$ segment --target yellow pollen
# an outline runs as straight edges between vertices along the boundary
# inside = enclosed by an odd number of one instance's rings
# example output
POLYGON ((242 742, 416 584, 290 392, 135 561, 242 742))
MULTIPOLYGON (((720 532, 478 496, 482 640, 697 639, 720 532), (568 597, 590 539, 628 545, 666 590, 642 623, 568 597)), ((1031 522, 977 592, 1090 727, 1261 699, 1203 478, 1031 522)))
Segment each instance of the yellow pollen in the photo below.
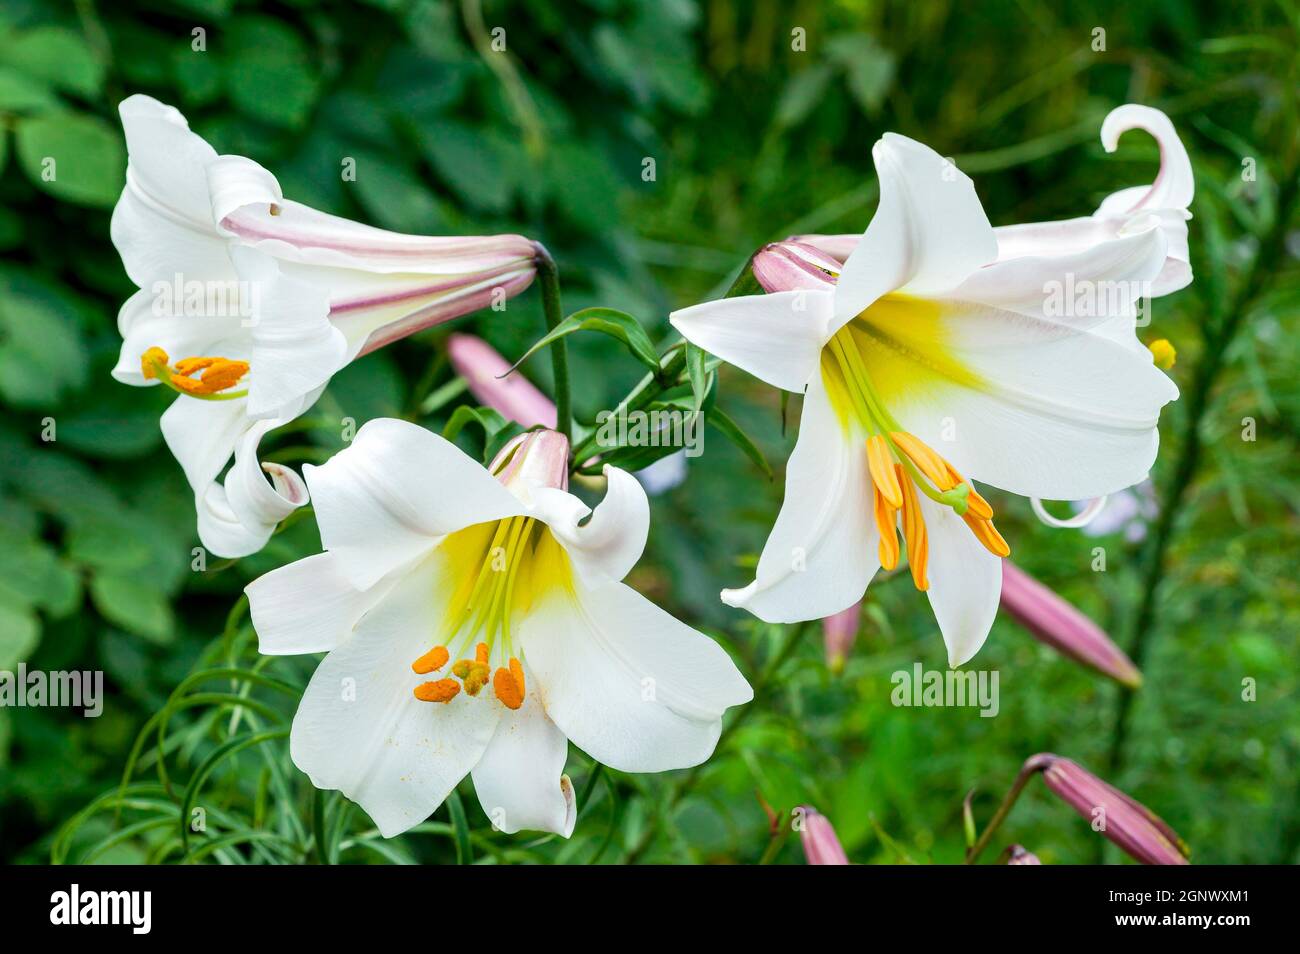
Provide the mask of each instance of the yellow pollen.
POLYGON ((1149 348, 1156 366, 1166 370, 1172 369, 1176 361, 1176 350, 1168 339, 1162 338, 1151 342, 1149 348))
POLYGON ((449 653, 446 647, 440 645, 434 647, 428 652, 412 663, 412 668, 415 673, 423 675, 440 669, 445 666, 449 658, 449 653))
POLYGON ((525 695, 525 683, 523 670, 520 661, 512 656, 509 660, 509 668, 498 668, 495 673, 493 683, 496 696, 504 705, 513 710, 517 710, 522 706, 525 695))
POLYGON ((446 678, 435 681, 422 683, 414 689, 414 694, 417 699, 427 702, 447 703, 460 692, 461 686, 453 679, 446 678))

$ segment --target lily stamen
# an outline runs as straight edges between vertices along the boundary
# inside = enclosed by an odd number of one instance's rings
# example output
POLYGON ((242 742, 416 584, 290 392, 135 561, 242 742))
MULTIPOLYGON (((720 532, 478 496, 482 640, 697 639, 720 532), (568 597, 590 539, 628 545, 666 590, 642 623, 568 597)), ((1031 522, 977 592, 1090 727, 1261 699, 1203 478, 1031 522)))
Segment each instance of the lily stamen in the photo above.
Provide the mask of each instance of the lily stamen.
POLYGON ((831 359, 823 364, 824 377, 843 414, 854 414, 869 434, 865 444, 868 478, 872 486, 872 512, 880 538, 878 553, 882 569, 893 570, 901 554, 897 534, 901 528, 913 580, 918 590, 928 590, 928 533, 919 504, 919 493, 960 515, 977 540, 990 552, 1000 557, 1009 556, 1010 548, 992 523, 993 508, 943 456, 899 426, 876 392, 852 333, 846 328, 832 337, 827 351, 831 359))
POLYGON ((510 657, 509 662, 509 668, 498 668, 494 676, 494 691, 498 699, 510 709, 517 710, 522 706, 525 695, 525 681, 522 665, 516 657, 510 657))
POLYGON ((415 673, 422 675, 439 670, 446 665, 449 658, 449 653, 446 647, 438 645, 412 663, 412 668, 415 673))
POLYGON ((162 348, 154 346, 146 350, 141 358, 141 372, 146 380, 157 380, 179 393, 206 400, 228 400, 248 395, 247 389, 232 392, 226 390, 238 384, 249 371, 248 362, 215 356, 199 356, 180 359, 173 365, 169 365, 169 356, 162 348))
POLYGON ((459 693, 461 686, 453 679, 445 678, 440 680, 424 683, 416 687, 414 691, 415 697, 421 701, 447 703, 459 693))
MULTIPOLYGON (((476 697, 491 683, 496 698, 509 709, 519 709, 525 698, 524 666, 515 651, 512 624, 519 614, 528 610, 545 590, 571 588, 569 563, 554 538, 537 519, 521 515, 470 527, 449 536, 441 546, 456 581, 442 625, 440 643, 411 665, 419 675, 442 669, 454 656, 460 656, 449 671, 467 695, 476 697), (492 659, 505 662, 493 672, 492 659), (467 650, 474 645, 472 659, 467 650)), ((427 691, 428 682, 415 690, 419 699, 427 691)))

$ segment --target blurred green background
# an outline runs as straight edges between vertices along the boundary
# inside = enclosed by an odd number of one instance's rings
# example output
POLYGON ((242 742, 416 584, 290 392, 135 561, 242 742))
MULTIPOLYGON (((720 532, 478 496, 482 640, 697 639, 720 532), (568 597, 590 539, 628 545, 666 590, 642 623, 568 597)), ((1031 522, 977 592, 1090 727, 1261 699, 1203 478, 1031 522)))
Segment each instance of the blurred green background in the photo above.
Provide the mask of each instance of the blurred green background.
MULTIPOLYGON (((615 0, 558 3, 392 0, 352 3, 3 0, 0 36, 0 668, 103 669, 110 696, 98 720, 60 709, 0 709, 0 858, 8 862, 198 860, 234 863, 317 860, 313 832, 325 833, 330 861, 393 861, 800 861, 796 839, 772 843, 760 796, 779 814, 809 802, 831 817, 855 862, 957 862, 962 854, 961 798, 974 787, 976 818, 986 820, 1025 757, 1046 749, 1074 758, 1155 809, 1191 843, 1194 862, 1293 863, 1300 859, 1300 701, 1297 697, 1300 334, 1296 220, 1298 6, 1284 2, 838 2, 615 0), (1166 409, 1154 480, 1160 513, 1145 530, 1097 537, 1040 527, 1024 501, 990 493, 1017 562, 1085 610, 1137 657, 1147 678, 1115 743, 1121 692, 1000 618, 974 666, 1001 671, 1001 710, 893 708, 890 674, 915 662, 944 667, 943 646, 924 598, 898 579, 873 587, 856 647, 843 674, 827 672, 818 627, 768 628, 717 602, 720 587, 744 584, 776 511, 799 402, 783 418, 778 394, 739 372, 723 369, 717 402, 760 444, 778 472, 774 482, 712 429, 684 484, 653 501, 652 543, 629 582, 726 644, 760 692, 703 769, 651 777, 600 773, 572 746, 568 770, 586 799, 572 840, 493 833, 467 782, 461 787, 469 839, 444 807, 422 829, 387 843, 336 795, 316 796, 278 738, 244 748, 227 741, 285 727, 314 660, 258 659, 239 594, 247 580, 319 548, 312 521, 298 521, 255 557, 191 571, 194 522, 191 495, 157 428, 167 394, 115 384, 116 310, 132 290, 107 234, 125 163, 115 103, 137 91, 176 105, 219 151, 249 155, 278 174, 286 196, 389 229, 436 234, 518 231, 545 242, 559 260, 567 310, 603 303, 638 315, 661 344, 672 340, 668 310, 721 294, 757 245, 795 233, 863 230, 875 206, 870 144, 887 129, 922 139, 971 174, 994 225, 1088 214, 1108 192, 1152 181, 1158 162, 1153 141, 1134 132, 1108 157, 1097 142, 1102 116, 1123 101, 1159 106, 1172 116, 1197 169, 1192 287, 1155 303, 1147 337, 1173 340, 1182 400, 1166 409), (205 807, 208 831, 180 837, 189 804, 205 807), (61 157, 57 181, 42 180, 40 157, 61 157), (506 53, 484 53, 494 27, 505 28, 506 53), (345 156, 358 159, 355 183, 339 176, 345 156), (1095 546, 1106 548, 1106 572, 1092 571, 1095 546), (57 441, 40 440, 45 418, 55 420, 57 441), (1257 682, 1257 701, 1242 701, 1245 678, 1257 682), (233 715, 241 694, 263 704, 233 715)), ((475 330, 513 359, 542 333, 536 288, 501 312, 470 316, 387 348, 346 369, 300 425, 262 444, 269 457, 299 464, 340 448, 339 419, 408 414, 439 430, 455 404, 419 417, 419 402, 451 378, 442 347, 449 330, 475 330)), ((983 860, 1015 840, 1051 864, 1120 859, 1086 824, 1035 782, 983 860)), ((611 338, 570 337, 577 413, 588 421, 637 381, 639 367, 611 338)), ((545 389, 550 364, 540 355, 523 369, 545 389)))

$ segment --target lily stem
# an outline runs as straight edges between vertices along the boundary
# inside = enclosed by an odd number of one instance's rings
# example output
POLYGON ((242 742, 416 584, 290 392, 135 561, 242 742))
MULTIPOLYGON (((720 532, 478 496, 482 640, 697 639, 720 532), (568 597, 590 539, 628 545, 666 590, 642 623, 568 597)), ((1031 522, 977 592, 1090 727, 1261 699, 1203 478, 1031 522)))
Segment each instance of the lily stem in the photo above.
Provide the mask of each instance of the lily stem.
MULTIPOLYGON (((563 319, 558 269, 548 250, 540 243, 534 242, 537 273, 542 295, 543 307, 548 333, 554 331, 563 319)), ((572 441, 572 417, 566 340, 562 337, 553 341, 549 346, 552 360, 556 409, 556 430, 572 441)))
POLYGON ((973 865, 1009 814, 1031 778, 1045 767, 1044 763, 1031 758, 1024 763, 999 807, 974 844, 968 849, 964 864, 973 865))

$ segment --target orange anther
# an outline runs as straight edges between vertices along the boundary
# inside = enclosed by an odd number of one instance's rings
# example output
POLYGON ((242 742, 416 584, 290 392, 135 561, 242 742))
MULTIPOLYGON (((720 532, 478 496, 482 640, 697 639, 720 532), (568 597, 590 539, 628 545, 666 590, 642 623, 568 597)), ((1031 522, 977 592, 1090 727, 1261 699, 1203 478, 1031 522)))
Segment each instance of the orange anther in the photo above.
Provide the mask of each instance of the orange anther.
POLYGON ((412 670, 418 674, 424 674, 441 669, 447 662, 449 658, 448 650, 442 646, 436 646, 412 663, 412 670))
POLYGON ((869 470, 873 483, 893 509, 901 509, 903 501, 902 492, 894 469, 892 457, 889 447, 884 438, 877 434, 870 437, 867 441, 867 457, 869 470))
POLYGON ((460 692, 460 686, 455 680, 448 678, 435 681, 422 683, 414 689, 414 696, 421 701, 447 703, 460 692))
POLYGON ((525 684, 522 666, 518 659, 512 657, 509 661, 509 668, 502 667, 497 669, 493 679, 494 690, 497 697, 504 705, 513 710, 517 710, 522 706, 525 695, 525 684))

